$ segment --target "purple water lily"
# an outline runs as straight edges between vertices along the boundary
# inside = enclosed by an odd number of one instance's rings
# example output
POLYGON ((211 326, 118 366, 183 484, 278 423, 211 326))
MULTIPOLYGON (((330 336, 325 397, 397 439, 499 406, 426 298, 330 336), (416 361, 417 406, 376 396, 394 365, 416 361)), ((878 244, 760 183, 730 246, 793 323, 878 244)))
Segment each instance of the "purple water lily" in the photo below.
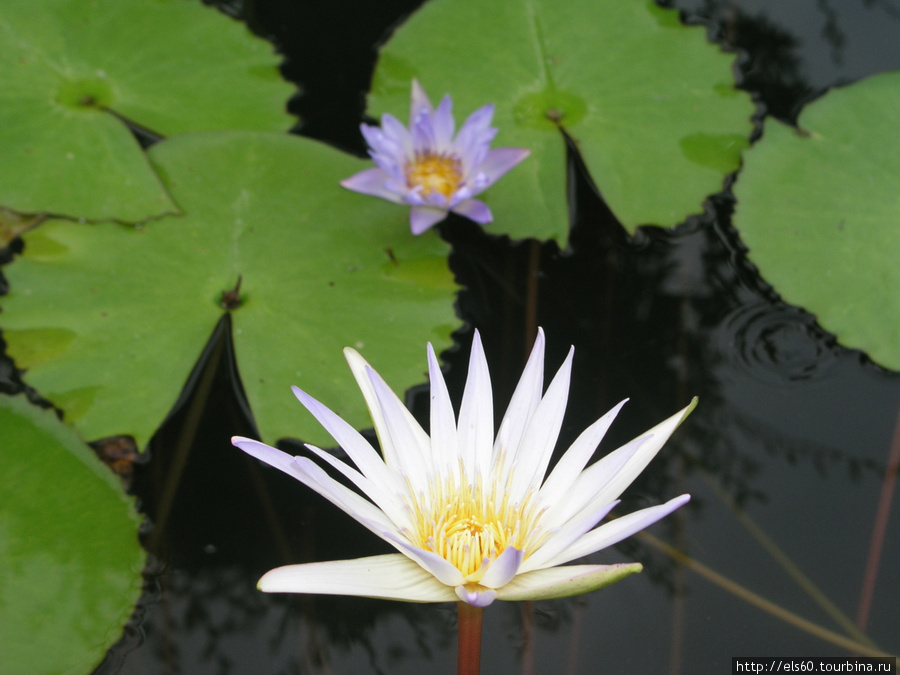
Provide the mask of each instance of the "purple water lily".
POLYGON ((490 126, 494 111, 493 103, 483 106, 470 115, 456 135, 450 95, 446 95, 436 110, 419 82, 413 79, 409 129, 389 113, 382 115, 381 128, 362 124, 361 130, 369 146, 369 153, 378 167, 365 170, 341 182, 345 188, 411 206, 410 225, 413 234, 420 234, 445 218, 450 210, 481 224, 490 223, 494 217, 487 205, 473 197, 481 193, 530 154, 530 150, 517 148, 490 149, 490 144, 498 130, 490 126))

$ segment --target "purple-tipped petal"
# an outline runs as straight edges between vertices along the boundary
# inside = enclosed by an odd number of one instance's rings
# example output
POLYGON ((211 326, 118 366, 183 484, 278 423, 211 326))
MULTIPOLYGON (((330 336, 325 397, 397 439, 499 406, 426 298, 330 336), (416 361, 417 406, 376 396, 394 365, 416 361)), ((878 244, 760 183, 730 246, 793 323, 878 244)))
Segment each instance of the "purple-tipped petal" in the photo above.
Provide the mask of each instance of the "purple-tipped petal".
POLYGON ((470 589, 465 586, 459 586, 455 589, 458 599, 470 605, 481 608, 486 607, 493 603, 497 596, 497 591, 490 589, 470 589))
POLYGON ((469 199, 452 208, 452 211, 482 225, 492 222, 493 218, 489 207, 480 200, 469 199))
POLYGON ((430 207, 420 206, 413 206, 410 215, 410 226, 412 234, 418 235, 426 231, 439 222, 445 219, 447 215, 447 211, 430 207))
POLYGON ((516 576, 524 558, 524 551, 511 547, 507 547, 496 559, 492 561, 487 571, 482 577, 479 583, 484 586, 490 588, 500 588, 508 583, 516 576))
POLYGON ((613 545, 665 517, 689 501, 690 495, 684 494, 663 504, 641 510, 616 519, 601 526, 584 535, 573 544, 557 555, 544 562, 542 567, 554 567, 590 554, 613 545))
POLYGON ((402 204, 404 200, 401 196, 389 190, 385 187, 386 183, 391 177, 380 168, 367 169, 341 181, 341 186, 349 190, 382 198, 395 203, 402 204))

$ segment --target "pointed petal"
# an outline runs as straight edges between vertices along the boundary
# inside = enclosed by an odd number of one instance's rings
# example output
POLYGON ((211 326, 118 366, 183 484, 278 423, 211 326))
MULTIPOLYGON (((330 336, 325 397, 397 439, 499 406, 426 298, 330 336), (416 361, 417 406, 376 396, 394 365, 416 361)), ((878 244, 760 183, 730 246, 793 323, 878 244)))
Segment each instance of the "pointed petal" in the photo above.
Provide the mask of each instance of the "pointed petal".
POLYGON ((308 449, 321 459, 345 476, 365 494, 390 519, 397 529, 409 528, 412 524, 407 510, 399 499, 395 498, 394 493, 385 488, 393 482, 381 483, 377 480, 370 479, 322 449, 310 444, 305 444, 308 449))
MULTIPOLYGON (((696 406, 698 400, 694 398, 688 406, 635 439, 631 442, 643 441, 641 445, 631 458, 602 488, 604 501, 612 501, 619 497, 622 493, 645 468, 660 450, 671 435, 696 406)), ((575 490, 582 481, 597 481, 594 475, 598 462, 584 471, 576 482, 575 490)))
POLYGON ((410 227, 412 234, 417 235, 421 234, 439 222, 445 219, 447 215, 446 210, 429 207, 419 206, 412 206, 410 214, 410 227))
POLYGON ((405 538, 389 534, 388 538, 395 547, 442 583, 448 586, 456 586, 464 583, 465 579, 460 571, 448 561, 435 553, 412 545, 405 538))
POLYGON ((646 441, 647 437, 641 437, 630 442, 602 458, 583 473, 563 493, 564 497, 552 501, 550 493, 546 497, 541 489, 541 501, 548 508, 542 523, 549 528, 557 528, 586 509, 594 509, 601 505, 613 502, 605 488, 631 459, 646 441))
POLYGON ((452 101, 450 96, 446 95, 441 102, 434 114, 433 119, 433 125, 435 145, 435 149, 437 153, 442 154, 447 153, 451 150, 453 137, 455 129, 455 123, 452 112, 452 101))
POLYGON ((658 521, 689 501, 690 495, 685 494, 675 498, 663 504, 641 510, 627 515, 604 524, 580 538, 571 546, 552 558, 543 563, 543 567, 554 567, 590 554, 612 545, 624 539, 658 521))
POLYGON ((345 188, 357 192, 382 198, 395 203, 401 204, 405 201, 402 196, 389 190, 385 186, 386 182, 390 180, 390 176, 378 167, 367 169, 341 181, 340 185, 345 188))
POLYGON ((300 481, 304 481, 305 476, 298 468, 295 462, 295 457, 284 452, 255 440, 238 436, 231 438, 233 445, 257 459, 287 474, 300 481))
POLYGON ((553 558, 566 549, 586 533, 596 526, 620 502, 616 501, 611 503, 598 504, 591 510, 586 509, 579 513, 577 517, 570 519, 549 536, 546 540, 528 559, 521 567, 520 572, 524 573, 545 567, 545 562, 553 558))
POLYGON ((474 170, 485 173, 488 183, 481 189, 485 189, 494 183, 507 172, 530 155, 530 150, 519 148, 497 148, 488 151, 483 161, 474 170))
POLYGON ((425 111, 430 115, 434 110, 432 105, 424 89, 415 77, 412 82, 412 87, 410 111, 410 128, 412 128, 422 112, 425 111))
POLYGON ((490 209, 481 201, 473 199, 469 199, 457 205, 452 207, 452 211, 482 225, 492 222, 493 218, 490 209))
MULTIPOLYGON (((432 477, 430 440, 419 424, 376 372, 368 366, 367 371, 384 417, 386 431, 395 450, 401 475, 408 478, 412 488, 417 491, 426 489, 432 477)), ((413 498, 419 497, 416 493, 413 498)))
POLYGON ((642 571, 642 566, 638 563, 609 565, 583 565, 551 568, 539 570, 519 575, 508 584, 497 591, 498 600, 513 601, 542 600, 573 596, 593 591, 612 584, 630 575, 642 571))
POLYGON ((459 479, 459 450, 456 421, 446 384, 431 343, 427 345, 430 387, 430 435, 432 455, 435 468, 443 478, 459 479))
POLYGON ((497 596, 497 592, 493 590, 480 588, 470 589, 465 586, 458 586, 455 590, 459 600, 475 607, 483 608, 493 603, 497 596))
POLYGON ((557 441, 567 404, 574 348, 570 348, 567 357, 548 387, 547 391, 539 404, 526 429, 515 457, 515 468, 512 481, 511 498, 513 502, 519 502, 529 490, 540 485, 542 481, 557 441))
POLYGON ((493 450, 494 471, 499 481, 506 481, 511 465, 516 456, 516 452, 529 421, 540 402, 543 390, 543 380, 545 337, 543 330, 539 328, 531 353, 511 399, 499 428, 493 450))
POLYGON ((261 578, 258 584, 260 591, 268 592, 308 593, 368 597, 413 602, 450 602, 458 600, 453 588, 443 584, 408 558, 400 554, 389 554, 366 558, 285 566, 270 571, 261 578))
POLYGON ((477 474, 487 483, 492 451, 493 431, 493 399, 489 372, 479 333, 476 328, 473 338, 467 379, 463 394, 458 422, 459 446, 468 480, 473 483, 477 474))
POLYGON ((498 130, 489 127, 493 116, 494 108, 493 104, 488 104, 472 113, 463 124, 454 142, 456 153, 462 162, 463 174, 467 176, 476 171, 487 156, 490 148, 490 144, 498 130))
POLYGON ((524 555, 524 551, 516 549, 512 547, 507 547, 496 559, 492 561, 488 569, 479 582, 480 585, 490 588, 499 588, 510 582, 516 575, 522 563, 524 555))
POLYGON ((381 128, 385 136, 394 140, 403 151, 403 158, 407 159, 411 157, 413 152, 413 145, 411 133, 398 119, 387 113, 382 116, 381 124, 381 128))
POLYGON ((292 387, 292 391, 301 403, 316 419, 346 453, 361 472, 365 476, 386 489, 397 491, 400 487, 394 476, 387 468, 381 456, 360 433, 327 407, 297 387, 292 387))
POLYGON ((548 505, 556 504, 563 494, 567 492, 591 458, 620 410, 628 399, 624 399, 584 431, 580 435, 560 459, 541 487, 541 493, 542 501, 548 505))

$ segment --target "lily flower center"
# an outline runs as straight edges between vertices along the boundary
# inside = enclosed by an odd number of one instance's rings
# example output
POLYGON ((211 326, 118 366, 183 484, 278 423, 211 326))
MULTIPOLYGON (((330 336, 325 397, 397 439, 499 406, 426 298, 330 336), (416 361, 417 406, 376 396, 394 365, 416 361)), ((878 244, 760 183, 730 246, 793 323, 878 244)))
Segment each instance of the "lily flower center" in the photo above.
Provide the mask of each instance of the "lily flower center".
POLYGON ((426 154, 417 154, 414 160, 405 167, 405 177, 409 188, 421 188, 420 194, 426 198, 436 193, 443 195, 448 199, 459 189, 462 178, 461 161, 456 157, 428 153, 426 154))
POLYGON ((432 487, 432 494, 412 505, 415 527, 413 542, 420 548, 434 552, 455 566, 469 582, 478 582, 487 570, 487 563, 495 559, 509 546, 523 551, 526 557, 542 537, 539 522, 543 511, 533 507, 531 494, 520 504, 510 504, 506 492, 494 486, 485 491, 480 484, 457 484, 449 479, 444 485, 438 484, 432 487))

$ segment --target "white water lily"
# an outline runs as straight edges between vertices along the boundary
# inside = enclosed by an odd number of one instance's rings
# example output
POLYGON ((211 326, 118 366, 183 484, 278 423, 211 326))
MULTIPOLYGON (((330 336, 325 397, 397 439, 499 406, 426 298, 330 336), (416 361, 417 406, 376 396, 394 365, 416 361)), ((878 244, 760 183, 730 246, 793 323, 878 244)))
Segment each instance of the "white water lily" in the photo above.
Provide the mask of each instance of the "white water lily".
POLYGON ((356 351, 346 348, 345 355, 367 403, 382 451, 381 456, 353 427, 296 386, 293 392, 346 452, 356 468, 313 446, 306 446, 323 462, 345 476, 360 492, 345 487, 309 458, 295 457, 254 440, 237 437, 232 442, 244 451, 300 480, 396 548, 400 553, 357 559, 284 566, 270 571, 258 583, 262 591, 351 595, 417 602, 463 601, 479 608, 498 600, 534 600, 564 597, 595 590, 642 569, 639 563, 612 565, 564 565, 614 544, 664 517, 688 501, 688 494, 598 525, 618 503, 617 498, 654 457, 696 402, 593 464, 586 466, 624 401, 584 430, 545 478, 567 404, 573 349, 543 395, 544 335, 539 331, 536 343, 494 439, 493 402, 488 369, 478 333, 474 337, 467 380, 457 423, 438 362, 430 343, 427 350, 431 388, 430 435, 426 433, 394 393, 356 351))

